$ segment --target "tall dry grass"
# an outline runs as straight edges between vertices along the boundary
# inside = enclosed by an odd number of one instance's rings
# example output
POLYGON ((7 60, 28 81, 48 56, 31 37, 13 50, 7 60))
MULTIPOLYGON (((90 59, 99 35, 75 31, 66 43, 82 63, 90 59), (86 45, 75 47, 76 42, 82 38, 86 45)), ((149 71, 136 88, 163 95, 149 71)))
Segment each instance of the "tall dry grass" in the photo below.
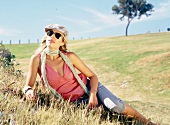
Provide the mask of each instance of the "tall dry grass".
POLYGON ((22 74, 17 75, 9 70, 9 72, 6 68, 5 70, 1 69, 1 73, 0 78, 1 79, 0 84, 0 124, 3 125, 9 125, 7 124, 14 125, 93 125, 99 125, 124 124, 141 124, 140 122, 135 120, 136 119, 128 119, 124 116, 120 114, 113 113, 106 111, 101 107, 93 109, 88 109, 86 105, 79 105, 72 103, 68 101, 63 101, 59 102, 59 100, 55 99, 50 92, 46 91, 46 89, 42 89, 40 85, 39 84, 38 80, 34 89, 37 94, 38 99, 36 100, 38 101, 27 101, 22 91, 24 81, 25 81, 24 77, 22 77, 22 74))

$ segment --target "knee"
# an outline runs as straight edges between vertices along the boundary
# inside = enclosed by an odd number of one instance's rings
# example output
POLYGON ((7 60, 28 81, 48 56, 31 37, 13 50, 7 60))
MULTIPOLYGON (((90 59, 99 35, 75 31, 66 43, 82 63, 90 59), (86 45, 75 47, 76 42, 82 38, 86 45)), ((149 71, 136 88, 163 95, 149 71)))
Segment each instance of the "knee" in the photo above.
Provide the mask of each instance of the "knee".
POLYGON ((116 103, 116 104, 111 100, 108 98, 107 97, 104 101, 105 106, 110 110, 113 112, 121 113, 125 110, 124 103, 116 103))
POLYGON ((111 109, 112 112, 121 113, 125 110, 117 106, 114 107, 111 109))
POLYGON ((127 104, 125 104, 125 110, 121 113, 132 117, 138 118, 136 117, 139 117, 139 113, 137 111, 127 104))

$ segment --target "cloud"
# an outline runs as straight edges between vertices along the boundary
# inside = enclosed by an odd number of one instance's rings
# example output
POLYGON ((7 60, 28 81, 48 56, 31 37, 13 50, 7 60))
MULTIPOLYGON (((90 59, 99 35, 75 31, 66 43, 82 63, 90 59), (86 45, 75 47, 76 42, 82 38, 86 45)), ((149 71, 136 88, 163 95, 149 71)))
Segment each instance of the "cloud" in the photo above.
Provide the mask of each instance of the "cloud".
POLYGON ((87 14, 88 12, 89 17, 88 16, 86 20, 84 19, 80 19, 72 20, 71 18, 71 21, 77 24, 86 28, 87 29, 81 32, 76 32, 73 34, 71 35, 75 36, 76 34, 76 36, 87 33, 91 33, 104 30, 105 29, 106 29, 117 26, 126 24, 128 22, 124 21, 120 21, 119 16, 115 15, 114 15, 111 13, 107 13, 101 12, 97 10, 90 8, 76 7, 86 12, 87 14), (89 18, 90 16, 92 18, 89 18))
POLYGON ((115 26, 119 25, 124 24, 121 20, 120 22, 119 16, 115 15, 111 13, 108 14, 108 13, 101 12, 97 10, 90 8, 82 8, 83 10, 93 15, 93 16, 95 20, 92 21, 94 22, 98 22, 102 23, 106 25, 115 26))
POLYGON ((120 21, 119 16, 115 15, 110 12, 109 13, 101 11, 98 10, 93 8, 80 6, 72 5, 70 6, 74 7, 72 8, 79 12, 74 14, 74 18, 73 19, 73 15, 69 15, 65 16, 61 15, 62 16, 58 15, 51 19, 52 20, 60 20, 68 22, 73 25, 76 25, 76 27, 78 26, 79 28, 74 30, 74 34, 73 31, 71 34, 74 36, 78 36, 80 34, 92 33, 95 32, 102 31, 102 30, 117 26, 127 24, 127 21, 120 21), (86 16, 82 16, 83 13, 86 16), (80 30, 81 28, 81 32, 80 30))
POLYGON ((170 0, 165 3, 164 1, 164 3, 160 3, 157 8, 153 8, 154 10, 151 15, 152 16, 147 17, 143 15, 140 20, 136 19, 135 20, 134 22, 145 21, 150 20, 150 21, 154 20, 158 20, 163 19, 170 18, 170 13, 169 15, 170 9, 170 0))
POLYGON ((157 19, 162 18, 160 19, 165 18, 169 18, 170 16, 169 14, 170 10, 170 0, 165 3, 161 3, 159 4, 160 8, 155 8, 155 12, 153 14, 154 18, 156 19, 159 18, 157 19))
POLYGON ((82 34, 91 33, 103 30, 103 28, 99 27, 96 27, 89 29, 81 31, 82 32, 77 32, 71 33, 73 37, 74 36, 78 36, 82 34))
MULTIPOLYGON (((119 15, 114 15, 110 13, 111 14, 100 12, 99 11, 89 8, 83 8, 83 10, 92 14, 94 15, 92 16, 95 16, 97 21, 102 23, 105 24, 106 24, 106 29, 109 26, 113 27, 115 26, 122 25, 126 25, 127 21, 126 22, 126 17, 124 21, 120 21, 120 15, 118 16, 119 15)), ((147 17, 144 14, 140 19, 136 18, 132 21, 134 22, 140 22, 150 20, 157 20, 161 19, 170 18, 170 13, 169 15, 170 9, 170 0, 169 0, 165 3, 164 1, 164 3, 160 3, 158 8, 154 8, 154 11, 153 11, 151 16, 147 17)))
POLYGON ((14 29, 12 29, 0 28, 0 36, 5 36, 10 37, 8 36, 12 37, 10 36, 16 36, 21 33, 21 31, 14 29))
POLYGON ((86 20, 79 18, 80 19, 76 18, 72 18, 61 16, 57 16, 57 19, 61 19, 67 21, 71 23, 73 23, 80 26, 85 26, 89 25, 89 21, 87 20, 86 20))

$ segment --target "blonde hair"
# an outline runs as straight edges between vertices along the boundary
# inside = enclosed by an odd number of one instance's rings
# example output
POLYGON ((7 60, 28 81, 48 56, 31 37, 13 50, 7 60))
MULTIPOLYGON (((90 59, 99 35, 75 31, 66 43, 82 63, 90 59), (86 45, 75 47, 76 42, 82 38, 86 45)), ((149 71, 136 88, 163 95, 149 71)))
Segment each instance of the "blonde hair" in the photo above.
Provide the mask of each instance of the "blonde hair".
MULTIPOLYGON (((40 44, 38 48, 37 48, 35 52, 36 54, 40 54, 46 47, 46 39, 47 35, 45 35, 42 39, 40 44)), ((65 52, 67 52, 67 44, 66 46, 67 42, 67 37, 63 36, 62 39, 62 40, 64 43, 64 45, 59 47, 59 50, 65 52)))

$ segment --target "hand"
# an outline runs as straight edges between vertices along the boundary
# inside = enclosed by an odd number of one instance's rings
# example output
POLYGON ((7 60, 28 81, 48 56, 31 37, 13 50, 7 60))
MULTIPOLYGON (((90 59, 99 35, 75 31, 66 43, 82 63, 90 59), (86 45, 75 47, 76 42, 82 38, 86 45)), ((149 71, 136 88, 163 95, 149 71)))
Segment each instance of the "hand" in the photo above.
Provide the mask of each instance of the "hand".
POLYGON ((90 93, 89 99, 88 108, 95 108, 98 104, 98 100, 96 94, 97 93, 90 93))
POLYGON ((29 90, 25 93, 27 99, 32 100, 37 100, 34 90, 31 89, 29 90))

